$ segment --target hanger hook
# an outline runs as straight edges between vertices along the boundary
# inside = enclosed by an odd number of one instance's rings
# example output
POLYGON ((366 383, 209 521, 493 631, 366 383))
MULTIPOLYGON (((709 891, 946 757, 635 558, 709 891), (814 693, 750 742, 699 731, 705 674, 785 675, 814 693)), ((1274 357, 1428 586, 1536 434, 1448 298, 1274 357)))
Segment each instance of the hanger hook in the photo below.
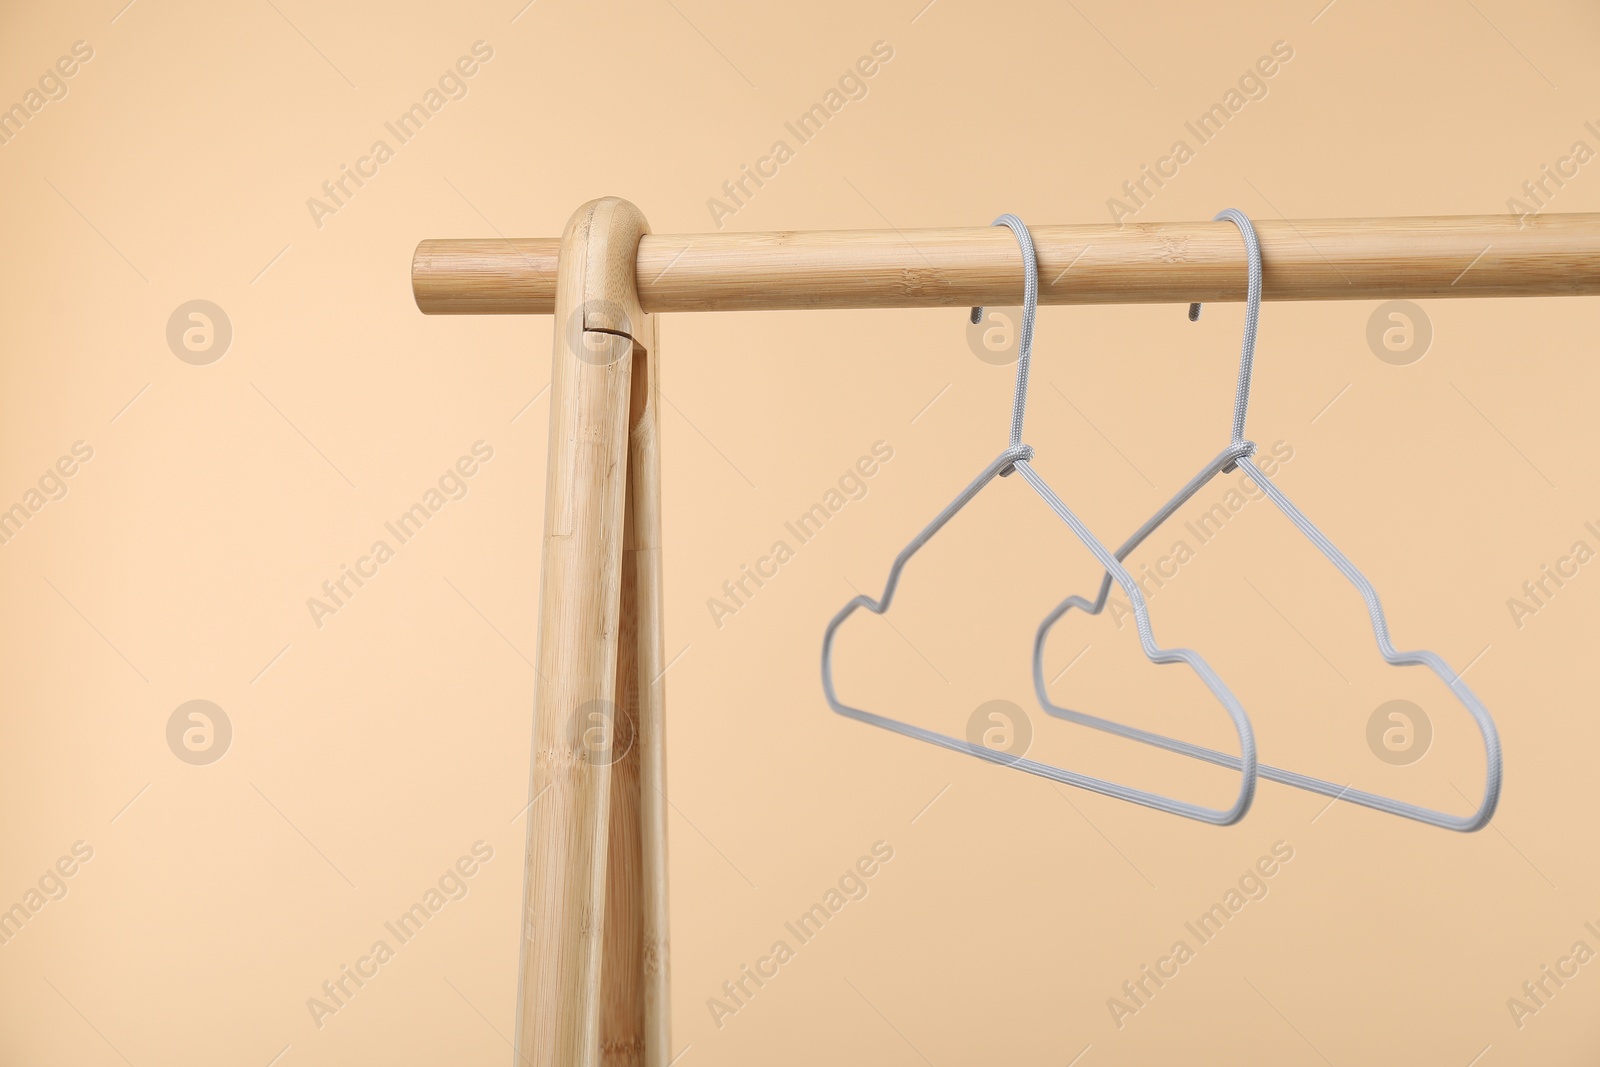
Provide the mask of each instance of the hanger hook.
MULTIPOLYGON (((1022 254, 1024 271, 1024 291, 1023 314, 1020 330, 1016 381, 1008 446, 1014 449, 1021 446, 1031 363, 1031 351, 1038 296, 1038 267, 1034 243, 1025 223, 1014 214, 1006 213, 998 217, 992 225, 1009 227, 1016 238, 1022 254)), ((971 311, 970 322, 976 324, 982 320, 983 306, 974 306, 971 311)), ((1000 471, 1001 476, 1008 476, 1014 469, 1014 465, 1008 465, 1000 471)))
MULTIPOLYGON (((1259 241, 1250 219, 1237 209, 1228 208, 1218 213, 1213 221, 1229 221, 1237 226, 1245 242, 1247 259, 1247 293, 1245 323, 1230 442, 1230 447, 1243 446, 1246 417, 1252 383, 1254 354, 1257 340, 1262 287, 1262 260, 1259 241)), ((1199 320, 1202 303, 1194 302, 1189 305, 1189 321, 1199 320)), ((1231 462, 1223 471, 1232 471, 1236 465, 1231 462)))

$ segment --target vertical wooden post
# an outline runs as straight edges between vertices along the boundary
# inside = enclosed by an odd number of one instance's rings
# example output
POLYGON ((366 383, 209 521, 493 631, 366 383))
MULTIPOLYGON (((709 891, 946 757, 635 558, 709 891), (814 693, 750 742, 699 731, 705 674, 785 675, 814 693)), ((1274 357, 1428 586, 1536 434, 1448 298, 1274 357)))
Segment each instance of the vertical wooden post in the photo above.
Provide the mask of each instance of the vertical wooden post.
POLYGON ((640 824, 643 881, 641 931, 642 938, 644 1067, 667 1067, 670 1057, 670 999, 664 698, 665 662, 661 533, 661 478, 659 434, 659 398, 658 321, 652 315, 645 329, 636 333, 628 490, 632 511, 629 529, 634 539, 625 557, 629 582, 624 599, 624 617, 638 617, 634 643, 641 801, 640 824))
POLYGON ((666 1067, 669 1057, 668 979, 663 702, 664 645, 662 639, 659 460, 657 426, 659 406, 655 322, 652 317, 644 330, 635 329, 629 420, 630 442, 626 492, 616 689, 618 712, 614 724, 606 911, 601 980, 600 1061, 602 1067, 666 1067))
POLYGON ((639 308, 635 283, 636 252, 647 223, 631 203, 607 197, 585 205, 572 217, 563 236, 557 275, 535 714, 515 1063, 537 1067, 597 1067, 601 1063, 664 1065, 666 1042, 664 817, 662 813, 661 644, 659 549, 659 470, 656 457, 655 325, 639 308))

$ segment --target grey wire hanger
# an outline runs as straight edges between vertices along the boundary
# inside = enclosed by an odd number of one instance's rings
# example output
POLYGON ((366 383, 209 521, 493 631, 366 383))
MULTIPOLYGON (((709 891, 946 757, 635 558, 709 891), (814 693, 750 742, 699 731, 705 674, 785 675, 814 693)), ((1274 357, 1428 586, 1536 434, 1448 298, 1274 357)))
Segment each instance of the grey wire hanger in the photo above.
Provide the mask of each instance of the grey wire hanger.
MULTIPOLYGON (((1256 747, 1250 721, 1234 695, 1199 655, 1188 649, 1166 649, 1156 646, 1142 595, 1132 577, 1030 466, 1033 449, 1022 441, 1037 294, 1037 261, 1031 236, 1020 219, 1007 213, 994 222, 1011 228, 1020 246, 1024 265, 1024 305, 1010 434, 1007 447, 899 553, 891 566, 882 597, 877 601, 863 594, 852 598, 830 621, 824 633, 821 658, 822 683, 827 702, 835 713, 916 739, 1073 786, 1216 825, 1230 825, 1243 817, 1253 799, 1256 777, 1256 747), (835 635, 842 623, 861 607, 882 616, 890 606, 902 572, 911 557, 994 478, 1017 470, 1048 506, 1069 527, 1123 589, 1132 605, 1144 654, 1157 664, 1187 663, 1226 710, 1239 738, 1240 756, 1228 757, 1241 772, 1239 793, 1227 809, 1210 808, 994 750, 982 745, 847 705, 838 699, 833 682, 832 654, 835 635)), ((982 309, 973 309, 975 322, 982 309)))
MULTIPOLYGON (((1390 665, 1426 665, 1442 680, 1475 720, 1482 736, 1486 758, 1486 782, 1483 800, 1473 815, 1457 816, 1263 764, 1257 770, 1262 778, 1450 830, 1469 832, 1480 829, 1491 820, 1498 802, 1502 778, 1502 755, 1496 727, 1483 704, 1441 657, 1428 650, 1398 652, 1391 642, 1382 606, 1372 584, 1249 459, 1256 446, 1243 438, 1251 383, 1261 296, 1261 250, 1251 222, 1242 213, 1230 208, 1215 217, 1235 223, 1245 240, 1249 262, 1246 318, 1230 443, 1116 550, 1115 558, 1120 562, 1217 474, 1242 465, 1267 496, 1359 591, 1365 603, 1381 654, 1390 665)), ((1070 595, 1043 620, 1037 632, 1033 652, 1033 676, 1037 699, 1051 715, 1236 770, 1242 763, 1236 756, 1055 705, 1049 698, 1043 675, 1042 654, 1047 635, 1058 620, 1074 607, 1094 616, 1106 606, 1112 577, 1109 567, 1094 601, 1070 595)), ((1198 319, 1200 304, 1192 304, 1189 318, 1198 319)))

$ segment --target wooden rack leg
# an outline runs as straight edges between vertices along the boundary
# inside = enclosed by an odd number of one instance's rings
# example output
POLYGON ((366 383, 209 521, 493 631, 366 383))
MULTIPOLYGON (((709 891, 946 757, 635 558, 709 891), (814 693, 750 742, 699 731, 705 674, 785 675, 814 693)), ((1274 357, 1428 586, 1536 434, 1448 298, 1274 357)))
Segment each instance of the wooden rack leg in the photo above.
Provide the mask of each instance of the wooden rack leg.
POLYGON ((602 968, 600 1059, 602 1067, 667 1067, 669 1042, 664 753, 662 711, 664 652, 661 620, 660 513, 655 322, 653 317, 644 330, 634 330, 629 462, 626 495, 617 676, 618 711, 612 751, 623 753, 613 765, 605 931, 602 968))
POLYGON ((659 447, 659 392, 658 323, 652 315, 635 348, 633 417, 631 421, 629 487, 633 510, 629 528, 636 539, 628 556, 638 620, 636 635, 640 772, 643 895, 642 935, 645 1067, 667 1067, 670 1057, 670 956, 669 952, 664 695, 665 661, 661 532, 661 475, 659 447))
POLYGON ((637 245, 647 226, 633 205, 609 197, 580 207, 563 235, 557 281, 535 718, 515 1063, 540 1067, 597 1067, 600 1063, 664 1065, 667 1043, 665 850, 660 676, 662 664, 654 322, 640 310, 634 283, 637 245))

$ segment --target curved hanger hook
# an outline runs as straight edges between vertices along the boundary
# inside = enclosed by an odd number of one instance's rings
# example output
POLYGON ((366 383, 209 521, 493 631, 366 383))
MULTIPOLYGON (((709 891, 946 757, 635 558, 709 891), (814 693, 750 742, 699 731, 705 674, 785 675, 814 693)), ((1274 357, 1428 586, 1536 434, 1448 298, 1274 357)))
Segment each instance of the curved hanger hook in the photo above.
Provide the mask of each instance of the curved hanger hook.
MULTIPOLYGON (((1391 643, 1382 605, 1372 584, 1249 458, 1255 446, 1242 438, 1250 391, 1261 296, 1261 256, 1259 243, 1248 217, 1230 208, 1215 218, 1235 222, 1245 240, 1249 271, 1245 328, 1230 444, 1117 550, 1117 560, 1124 558, 1217 473, 1241 464, 1264 493, 1355 587, 1364 600, 1381 654, 1390 665, 1423 665, 1434 671, 1471 715, 1479 729, 1485 750, 1486 778, 1483 800, 1471 815, 1457 816, 1275 767, 1259 765, 1260 777, 1445 829, 1469 833, 1489 824, 1497 807, 1503 776, 1503 760, 1497 729, 1482 702, 1440 656, 1428 650, 1400 651, 1391 643)), ((1055 705, 1050 701, 1043 676, 1042 651, 1053 624, 1074 607, 1093 615, 1103 611, 1110 586, 1109 569, 1095 602, 1070 595, 1042 621, 1035 638, 1033 661, 1034 686, 1040 703, 1051 715, 1226 767, 1240 767, 1238 757, 1055 705)), ((1198 318, 1200 304, 1191 305, 1190 320, 1198 318)))
MULTIPOLYGON (((1253 374, 1254 352, 1257 338, 1262 287, 1262 267, 1259 240, 1250 219, 1237 209, 1228 208, 1218 213, 1212 221, 1230 221, 1237 226, 1245 243, 1247 256, 1247 292, 1245 322, 1237 384, 1230 447, 1244 444, 1244 432, 1253 374)), ((1190 305, 1189 321, 1198 321, 1202 305, 1197 302, 1190 305)), ((1235 464, 1231 463, 1223 468, 1224 473, 1233 470, 1235 464)))
MULTIPOLYGON (((1144 601, 1132 578, 1029 465, 1034 450, 1021 442, 1037 296, 1037 264, 1032 239, 1021 220, 1007 213, 995 221, 1013 230, 1023 254, 1025 272, 1024 307, 1009 445, 899 553, 891 566, 882 596, 877 601, 863 594, 853 598, 833 617, 825 629, 821 658, 822 687, 829 707, 838 714, 929 743, 1074 786, 1170 813, 1217 825, 1230 825, 1244 816, 1253 800, 1256 778, 1256 745, 1250 721, 1234 695, 1198 654, 1188 649, 1163 649, 1155 643, 1144 601), (860 608, 882 616, 889 609, 904 567, 917 552, 994 478, 1015 469, 1117 580, 1132 603, 1145 656, 1155 663, 1185 662, 1194 671, 1228 713, 1240 742, 1240 756, 1232 757, 1241 773, 1240 791, 1229 808, 1210 808, 990 749, 985 746, 844 704, 837 696, 833 680, 832 656, 835 636, 842 623, 860 608)), ((974 308, 974 321, 981 317, 981 308, 974 308)))
MULTIPOLYGON (((1020 218, 1013 214, 1007 213, 998 217, 991 225, 997 226, 1004 225, 1012 231, 1020 247, 1024 268, 1024 311, 1019 333, 1018 358, 1008 447, 1016 448, 1021 444, 1031 366, 1031 353, 1037 305, 1038 283, 1037 256, 1031 234, 1020 218)), ((974 306, 969 320, 975 325, 982 320, 983 306, 974 306)), ((1000 470, 1000 477, 1009 476, 1015 468, 1010 463, 1000 470)))

